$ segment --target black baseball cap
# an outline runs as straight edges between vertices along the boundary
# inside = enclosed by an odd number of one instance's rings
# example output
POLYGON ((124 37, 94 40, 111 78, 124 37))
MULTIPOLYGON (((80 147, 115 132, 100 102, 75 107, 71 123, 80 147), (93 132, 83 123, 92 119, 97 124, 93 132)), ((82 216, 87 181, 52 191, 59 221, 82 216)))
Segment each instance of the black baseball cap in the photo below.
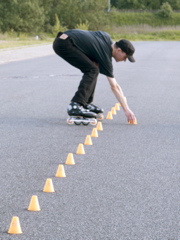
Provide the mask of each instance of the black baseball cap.
POLYGON ((123 39, 121 40, 117 42, 116 41, 116 45, 120 48, 121 48, 121 50, 127 54, 127 57, 130 62, 135 62, 135 60, 133 56, 133 55, 135 51, 135 49, 131 42, 125 39, 123 39))

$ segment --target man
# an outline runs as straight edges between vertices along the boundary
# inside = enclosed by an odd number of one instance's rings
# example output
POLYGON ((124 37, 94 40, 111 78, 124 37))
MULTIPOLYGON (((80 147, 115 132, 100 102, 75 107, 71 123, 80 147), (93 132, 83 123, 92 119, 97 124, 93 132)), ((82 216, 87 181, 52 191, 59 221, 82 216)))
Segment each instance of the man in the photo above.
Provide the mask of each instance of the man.
POLYGON ((121 88, 114 77, 113 71, 112 60, 112 56, 116 62, 125 61, 127 59, 131 62, 136 62, 133 56, 135 49, 131 43, 127 40, 121 40, 115 43, 114 44, 109 34, 105 32, 99 31, 87 31, 74 29, 72 30, 68 30, 63 33, 59 32, 53 44, 53 48, 56 53, 65 60, 76 68, 80 69, 83 74, 82 80, 81 80, 77 91, 72 99, 67 111, 70 116, 79 116, 92 118, 96 118, 98 113, 102 113, 103 110, 92 104, 95 89, 98 75, 100 73, 106 75, 109 82, 112 90, 115 96, 121 105, 127 118, 129 122, 135 121, 135 115, 130 109, 124 96, 123 92, 121 88))

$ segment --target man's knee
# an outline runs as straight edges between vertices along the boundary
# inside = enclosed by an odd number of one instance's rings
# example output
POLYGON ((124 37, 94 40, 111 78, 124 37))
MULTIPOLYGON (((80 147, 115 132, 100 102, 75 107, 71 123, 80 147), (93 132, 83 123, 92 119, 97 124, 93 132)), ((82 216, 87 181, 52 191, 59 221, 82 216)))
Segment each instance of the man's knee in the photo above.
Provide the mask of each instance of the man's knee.
POLYGON ((98 67, 94 65, 95 66, 93 66, 90 68, 86 69, 84 73, 90 75, 94 76, 92 77, 97 77, 99 73, 99 68, 98 67))

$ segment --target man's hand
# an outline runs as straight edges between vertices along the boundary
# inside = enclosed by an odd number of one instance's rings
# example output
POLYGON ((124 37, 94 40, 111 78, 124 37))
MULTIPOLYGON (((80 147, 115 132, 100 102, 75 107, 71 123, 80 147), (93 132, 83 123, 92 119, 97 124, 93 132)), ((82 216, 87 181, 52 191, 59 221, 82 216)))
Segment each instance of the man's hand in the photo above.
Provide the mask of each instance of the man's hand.
POLYGON ((124 112, 127 118, 127 121, 131 124, 137 124, 137 121, 135 116, 133 112, 129 109, 125 110, 124 112))

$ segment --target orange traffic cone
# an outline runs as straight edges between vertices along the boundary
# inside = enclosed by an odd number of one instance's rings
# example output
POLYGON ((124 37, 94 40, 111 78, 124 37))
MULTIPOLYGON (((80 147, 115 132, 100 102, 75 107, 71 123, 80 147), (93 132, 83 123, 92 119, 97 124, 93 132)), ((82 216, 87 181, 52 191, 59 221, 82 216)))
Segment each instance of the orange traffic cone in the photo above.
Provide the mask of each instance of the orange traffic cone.
POLYGON ((83 144, 80 143, 78 146, 76 153, 77 154, 85 154, 85 152, 83 144))
POLYGON ((11 221, 11 222, 8 232, 10 234, 22 234, 21 226, 20 225, 19 218, 16 216, 14 216, 11 221))
POLYGON ((121 104, 117 103, 115 104, 115 108, 117 111, 120 110, 120 105, 121 104))
POLYGON ((128 123, 133 125, 137 125, 137 119, 135 117, 135 120, 129 121, 128 122, 128 123))
POLYGON ((107 115, 106 119, 113 119, 113 117, 111 111, 109 111, 107 115))
POLYGON ((34 194, 31 198, 30 203, 28 209, 30 211, 40 211, 41 210, 39 204, 38 197, 35 195, 34 194))
POLYGON ((96 127, 98 131, 103 131, 102 123, 100 122, 99 121, 96 127))
POLYGON ((48 178, 46 181, 45 185, 44 186, 43 192, 55 192, 53 184, 52 179, 48 178))
POLYGON ((98 135, 97 128, 93 128, 92 130, 91 137, 98 137, 98 135))
POLYGON ((87 135, 85 140, 84 145, 93 145, 92 140, 90 135, 87 135))
POLYGON ((113 115, 116 115, 116 111, 115 107, 112 107, 111 112, 113 115))
POLYGON ((65 170, 64 171, 64 167, 61 163, 58 167, 55 177, 66 177, 65 170))
POLYGON ((74 158, 72 153, 69 153, 66 160, 65 164, 70 165, 75 165, 75 163, 74 158))

